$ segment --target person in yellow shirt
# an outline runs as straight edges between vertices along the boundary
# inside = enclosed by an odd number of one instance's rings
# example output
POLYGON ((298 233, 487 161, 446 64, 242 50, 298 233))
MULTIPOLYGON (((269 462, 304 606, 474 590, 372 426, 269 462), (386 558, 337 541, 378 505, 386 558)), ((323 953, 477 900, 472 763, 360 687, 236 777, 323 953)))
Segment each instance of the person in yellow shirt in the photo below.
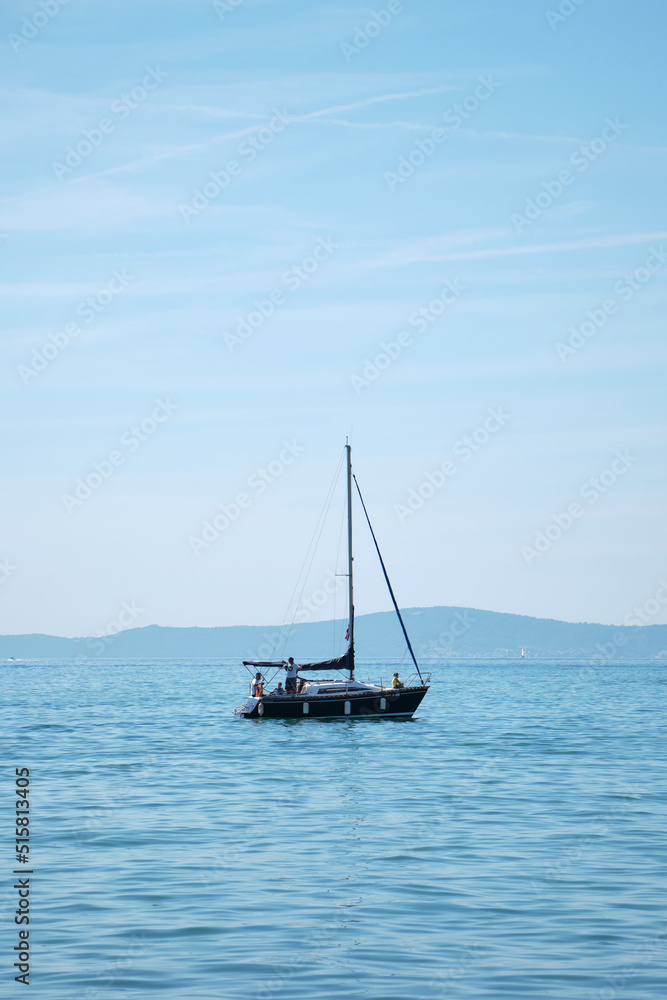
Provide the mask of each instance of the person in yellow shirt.
POLYGON ((398 672, 394 672, 392 683, 392 688, 403 688, 404 686, 402 682, 400 681, 398 672))

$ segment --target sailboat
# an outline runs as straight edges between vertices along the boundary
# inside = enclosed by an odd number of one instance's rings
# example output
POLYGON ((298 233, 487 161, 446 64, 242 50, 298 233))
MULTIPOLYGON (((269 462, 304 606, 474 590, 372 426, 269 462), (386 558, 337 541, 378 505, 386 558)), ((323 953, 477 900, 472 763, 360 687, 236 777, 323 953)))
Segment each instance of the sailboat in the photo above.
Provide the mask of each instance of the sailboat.
MULTIPOLYGON (((301 678, 298 693, 263 694, 249 697, 234 713, 247 719, 281 719, 351 717, 355 718, 412 717, 429 689, 430 675, 422 675, 409 639, 356 478, 352 471, 350 443, 346 443, 347 497, 347 551, 349 623, 347 635, 348 645, 346 651, 336 658, 300 665, 299 672, 301 678), (355 680, 354 607, 352 536, 352 509, 353 481, 357 490, 395 610, 415 669, 414 673, 398 686, 367 683, 355 680), (331 679, 305 678, 305 673, 348 674, 331 679)), ((285 667, 284 661, 253 661, 243 661, 245 667, 258 670, 285 667)))

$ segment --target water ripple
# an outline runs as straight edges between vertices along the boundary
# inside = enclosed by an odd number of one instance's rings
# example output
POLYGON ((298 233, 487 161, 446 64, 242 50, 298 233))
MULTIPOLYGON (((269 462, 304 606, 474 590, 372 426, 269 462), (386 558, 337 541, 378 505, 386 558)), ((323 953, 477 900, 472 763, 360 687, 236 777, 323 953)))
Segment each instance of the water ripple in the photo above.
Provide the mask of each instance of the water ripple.
MULTIPOLYGON (((12 783, 14 766, 30 766, 34 909, 31 978, 44 1000, 133 1000, 151 992, 168 1000, 282 1000, 365 997, 375 1000, 537 1000, 659 1000, 664 996, 667 925, 664 918, 666 801, 663 692, 666 668, 643 664, 593 670, 575 665, 437 663, 432 689, 414 720, 247 722, 230 714, 247 689, 246 674, 234 664, 142 662, 71 665, 63 662, 26 664, 17 689, 15 667, 0 672, 2 753, 12 783)), ((10 920, 3 921, 4 954, 11 954, 16 933, 10 920)), ((7 917, 14 902, 5 892, 2 904, 7 917)))

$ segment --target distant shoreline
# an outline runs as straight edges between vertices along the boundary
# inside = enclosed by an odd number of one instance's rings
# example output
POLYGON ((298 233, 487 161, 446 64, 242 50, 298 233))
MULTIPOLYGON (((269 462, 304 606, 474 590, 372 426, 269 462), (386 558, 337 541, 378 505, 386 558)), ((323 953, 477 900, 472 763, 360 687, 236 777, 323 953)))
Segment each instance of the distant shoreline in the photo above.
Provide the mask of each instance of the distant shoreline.
MULTIPOLYGON (((521 661, 520 650, 525 649, 525 662, 575 661, 584 660, 592 664, 616 661, 651 660, 667 662, 667 625, 639 624, 620 626, 568 622, 458 607, 405 608, 403 614, 417 657, 424 662, 452 659, 521 661)), ((283 626, 174 627, 153 625, 123 630, 111 635, 75 638, 38 634, 0 636, 0 660, 65 659, 281 659, 291 654, 303 662, 341 651, 347 622, 330 620, 283 626)), ((393 612, 380 612, 356 617, 356 653, 359 661, 387 660, 395 661, 401 657, 405 645, 393 612)))

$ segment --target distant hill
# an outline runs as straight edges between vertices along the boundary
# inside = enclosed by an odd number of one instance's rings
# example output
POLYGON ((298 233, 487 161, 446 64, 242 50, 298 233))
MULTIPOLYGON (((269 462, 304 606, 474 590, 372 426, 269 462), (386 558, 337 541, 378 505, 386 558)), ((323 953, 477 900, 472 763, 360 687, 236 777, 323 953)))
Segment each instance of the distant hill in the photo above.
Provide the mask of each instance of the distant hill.
MULTIPOLYGON (((667 663, 667 625, 624 627, 582 623, 574 624, 548 619, 452 607, 406 609, 403 613, 417 659, 478 658, 518 658, 523 646, 527 660, 562 658, 599 661, 661 659, 667 663)), ((291 655, 302 662, 328 656, 343 650, 346 621, 295 624, 290 631, 278 627, 240 626, 209 628, 179 628, 154 625, 126 630, 110 637, 73 639, 39 634, 0 636, 0 659, 100 658, 266 659, 291 655)), ((403 653, 404 641, 394 612, 382 612, 358 617, 355 621, 355 642, 358 659, 395 659, 403 653)))

